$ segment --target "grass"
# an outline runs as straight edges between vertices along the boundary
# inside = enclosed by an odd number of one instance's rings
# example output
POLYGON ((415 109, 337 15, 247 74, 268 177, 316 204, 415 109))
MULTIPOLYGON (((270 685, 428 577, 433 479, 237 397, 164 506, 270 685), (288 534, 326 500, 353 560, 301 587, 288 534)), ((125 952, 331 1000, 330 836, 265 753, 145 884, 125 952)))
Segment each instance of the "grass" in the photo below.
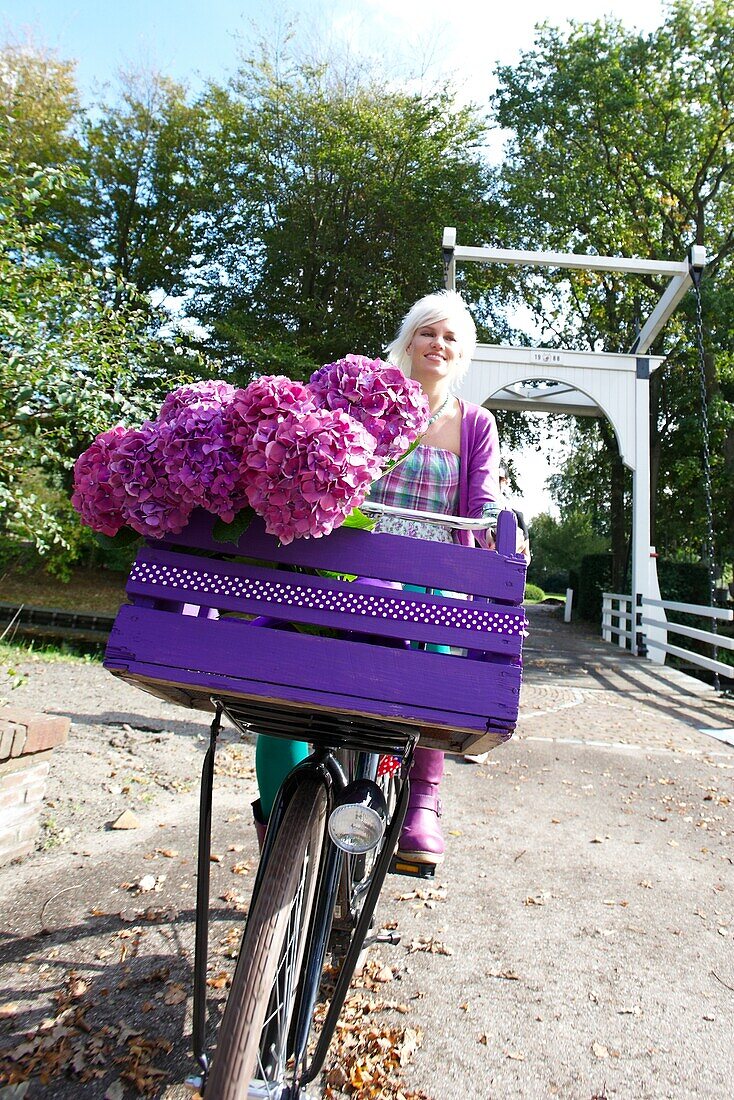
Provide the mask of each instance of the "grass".
POLYGON ((15 641, 0 641, 0 674, 12 678, 22 675, 16 671, 15 666, 20 662, 26 663, 30 660, 57 661, 91 664, 101 663, 105 647, 100 644, 53 642, 42 642, 32 639, 22 639, 15 641))
POLYGON ((111 572, 103 569, 93 570, 75 569, 68 583, 49 576, 43 569, 25 571, 16 569, 0 576, 0 602, 81 611, 115 613, 125 598, 125 584, 128 574, 111 572))
MULTIPOLYGON (((68 582, 56 579, 41 569, 28 570, 14 569, 0 576, 0 602, 9 604, 51 608, 84 612, 116 613, 125 598, 126 573, 116 573, 101 569, 92 570, 75 569, 68 582)), ((8 669, 19 663, 34 660, 98 663, 102 660, 104 645, 97 642, 77 642, 16 638, 9 632, 7 637, 0 641, 0 665, 8 669)))

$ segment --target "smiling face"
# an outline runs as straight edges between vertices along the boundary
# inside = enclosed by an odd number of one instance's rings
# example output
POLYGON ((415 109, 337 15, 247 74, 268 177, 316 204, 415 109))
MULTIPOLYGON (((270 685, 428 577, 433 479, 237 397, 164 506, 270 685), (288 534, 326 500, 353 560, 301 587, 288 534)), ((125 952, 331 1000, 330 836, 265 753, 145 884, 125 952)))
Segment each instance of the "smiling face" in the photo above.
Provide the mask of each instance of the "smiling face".
POLYGON ((461 358, 461 350, 455 328, 448 320, 442 319, 421 325, 415 332, 406 350, 411 360, 411 377, 421 383, 443 379, 450 379, 461 358))

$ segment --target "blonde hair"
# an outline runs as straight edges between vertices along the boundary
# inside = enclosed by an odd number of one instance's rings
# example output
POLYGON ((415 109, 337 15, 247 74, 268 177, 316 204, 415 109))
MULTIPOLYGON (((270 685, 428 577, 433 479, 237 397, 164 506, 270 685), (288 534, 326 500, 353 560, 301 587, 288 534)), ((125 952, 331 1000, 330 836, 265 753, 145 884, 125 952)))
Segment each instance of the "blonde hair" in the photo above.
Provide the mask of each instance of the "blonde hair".
POLYGON ((451 381, 456 382, 461 380, 469 367, 476 347, 477 338, 474 321, 460 294, 450 290, 443 290, 427 295, 417 301, 404 317, 395 340, 387 347, 386 352, 390 361, 410 377, 411 357, 408 351, 417 330, 423 326, 443 320, 447 321, 454 330, 457 341, 457 361, 451 381))

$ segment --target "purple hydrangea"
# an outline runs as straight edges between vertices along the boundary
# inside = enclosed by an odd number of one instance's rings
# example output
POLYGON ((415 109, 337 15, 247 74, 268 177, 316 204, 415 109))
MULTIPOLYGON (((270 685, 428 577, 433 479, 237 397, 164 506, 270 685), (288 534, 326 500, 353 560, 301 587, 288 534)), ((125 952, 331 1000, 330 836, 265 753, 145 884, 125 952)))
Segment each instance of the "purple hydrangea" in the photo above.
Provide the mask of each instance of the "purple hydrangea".
POLYGON ((273 425, 267 442, 257 441, 245 452, 245 460, 251 475, 247 485, 250 505, 264 518, 267 532, 278 537, 284 545, 300 537, 322 537, 340 525, 349 513, 362 503, 373 479, 380 474, 381 464, 375 454, 375 440, 355 419, 340 410, 319 409, 304 413, 291 412, 273 425))
POLYGON ((110 463, 120 443, 128 434, 128 430, 120 425, 98 435, 94 441, 77 459, 74 466, 74 489, 71 500, 73 506, 79 513, 83 522, 94 530, 110 537, 114 536, 125 523, 122 507, 125 499, 124 489, 118 484, 111 484, 110 463))
POLYGON ((397 368, 378 359, 370 360, 367 356, 349 355, 344 358, 320 368, 310 379, 309 388, 319 406, 331 409, 342 409, 361 423, 376 439, 376 455, 385 462, 398 458, 426 429, 430 413, 427 397, 417 382, 408 378, 397 368))
POLYGON ((249 448, 257 431, 262 432, 263 423, 275 424, 291 413, 305 413, 314 407, 313 397, 308 388, 302 383, 283 376, 264 376, 254 381, 244 389, 238 389, 224 411, 224 422, 234 447, 249 448))
POLYGON ((190 405, 180 410, 177 416, 168 422, 163 444, 163 459, 171 489, 179 494, 182 500, 192 506, 201 506, 228 522, 247 504, 241 461, 241 450, 232 444, 224 423, 224 413, 221 405, 199 403, 190 405))
POLYGON ((236 388, 230 384, 221 380, 207 380, 180 387, 173 391, 165 398, 157 418, 157 422, 162 423, 173 421, 184 409, 202 404, 206 405, 223 406, 229 403, 237 392, 236 388))
POLYGON ((164 450, 171 429, 165 424, 147 422, 139 429, 130 429, 118 443, 110 460, 110 484, 114 492, 123 495, 121 510, 125 523, 147 538, 161 538, 168 534, 178 534, 186 527, 193 505, 182 498, 178 489, 170 482, 165 465, 164 450))

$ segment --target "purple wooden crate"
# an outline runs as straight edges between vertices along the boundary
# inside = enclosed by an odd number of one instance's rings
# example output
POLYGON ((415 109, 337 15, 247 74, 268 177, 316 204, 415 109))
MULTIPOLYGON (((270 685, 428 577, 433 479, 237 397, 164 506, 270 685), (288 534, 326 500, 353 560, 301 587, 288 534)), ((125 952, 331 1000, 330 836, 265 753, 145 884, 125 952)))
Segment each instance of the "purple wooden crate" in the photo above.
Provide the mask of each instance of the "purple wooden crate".
MULTIPOLYGON (((282 548, 256 521, 236 546, 218 544, 211 538, 212 517, 199 513, 174 546, 145 548, 137 557, 127 585, 133 605, 121 608, 109 640, 105 662, 110 671, 162 697, 209 710, 212 696, 296 707, 433 727, 421 743, 458 750, 492 746, 510 735, 517 718, 521 673, 521 646, 527 623, 521 605, 526 563, 517 555, 341 529, 325 539, 303 540, 282 548), (466 594, 466 598, 375 586, 366 580, 354 583, 294 571, 294 567, 335 571, 466 594), (270 622, 326 628, 334 637, 253 626, 247 617, 267 615, 270 622), (406 641, 460 647, 460 655, 429 652, 407 647, 406 641)), ((500 518, 498 546, 514 548, 514 523, 506 512, 500 518)))

